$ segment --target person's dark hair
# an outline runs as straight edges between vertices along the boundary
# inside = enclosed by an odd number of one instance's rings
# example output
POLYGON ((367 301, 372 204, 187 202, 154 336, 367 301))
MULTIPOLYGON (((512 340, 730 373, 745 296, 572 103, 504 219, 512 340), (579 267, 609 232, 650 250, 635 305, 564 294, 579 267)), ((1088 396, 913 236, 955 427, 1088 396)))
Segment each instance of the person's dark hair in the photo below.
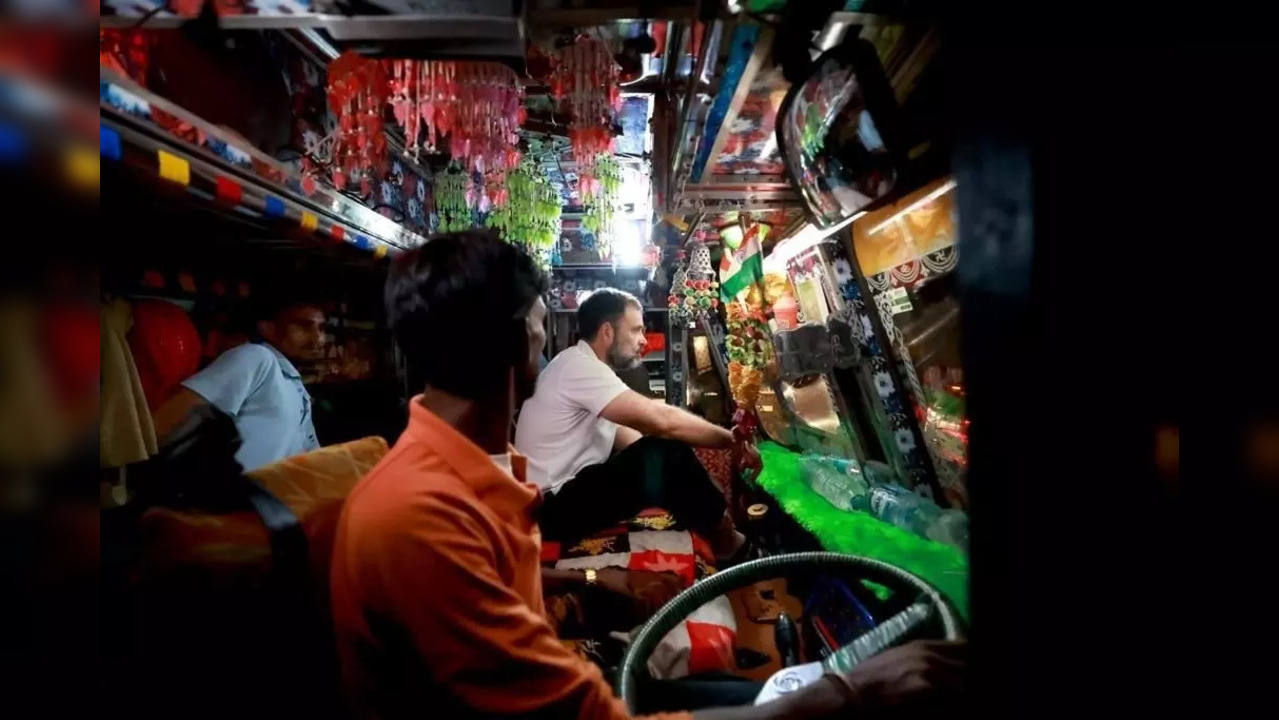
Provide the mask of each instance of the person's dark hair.
POLYGON ((527 352, 523 320, 539 295, 547 291, 547 276, 524 250, 503 241, 492 231, 475 230, 434 237, 421 246, 393 259, 384 290, 388 321, 397 342, 414 373, 419 373, 427 385, 463 397, 474 398, 493 392, 501 374, 527 352))
POLYGON ((286 311, 298 307, 312 307, 324 310, 324 303, 305 295, 285 289, 264 290, 254 295, 251 302, 252 318, 254 323, 264 321, 273 321, 286 311))
POLYGON ((602 288, 592 292, 579 307, 577 313, 578 326, 582 337, 588 341, 593 341, 604 323, 615 323, 624 313, 628 304, 642 310, 642 305, 634 295, 614 288, 602 288))

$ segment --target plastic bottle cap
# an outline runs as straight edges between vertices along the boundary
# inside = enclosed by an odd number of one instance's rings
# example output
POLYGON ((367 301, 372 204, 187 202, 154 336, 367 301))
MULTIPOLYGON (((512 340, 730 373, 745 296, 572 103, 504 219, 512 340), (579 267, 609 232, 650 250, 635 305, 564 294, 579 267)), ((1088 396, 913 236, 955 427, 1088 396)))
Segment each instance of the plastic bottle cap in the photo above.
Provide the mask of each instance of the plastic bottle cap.
POLYGON ((757 503, 747 507, 747 514, 749 519, 753 520, 757 520, 763 517, 768 511, 768 505, 761 503, 757 503))

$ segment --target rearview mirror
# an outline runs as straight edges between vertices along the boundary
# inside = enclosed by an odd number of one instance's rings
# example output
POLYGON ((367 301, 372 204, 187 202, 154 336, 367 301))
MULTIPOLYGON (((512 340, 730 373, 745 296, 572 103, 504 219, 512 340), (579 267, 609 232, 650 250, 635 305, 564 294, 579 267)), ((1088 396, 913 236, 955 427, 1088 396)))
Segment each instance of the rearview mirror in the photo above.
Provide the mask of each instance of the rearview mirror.
POLYGON ((791 87, 780 107, 776 125, 777 139, 790 180, 803 199, 813 224, 822 230, 838 225, 886 199, 897 185, 902 169, 902 150, 898 141, 895 98, 871 43, 857 38, 820 55, 807 79, 791 87))

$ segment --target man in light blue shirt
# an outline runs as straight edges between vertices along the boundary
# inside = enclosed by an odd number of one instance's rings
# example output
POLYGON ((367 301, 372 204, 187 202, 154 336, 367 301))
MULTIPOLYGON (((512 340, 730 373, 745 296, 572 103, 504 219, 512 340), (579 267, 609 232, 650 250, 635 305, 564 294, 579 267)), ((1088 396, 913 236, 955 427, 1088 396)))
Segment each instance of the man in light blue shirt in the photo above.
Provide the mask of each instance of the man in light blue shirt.
POLYGON ((203 405, 211 405, 233 417, 242 443, 235 457, 246 471, 319 447, 312 421, 311 399, 292 361, 320 358, 325 338, 325 314, 315 305, 295 302, 270 311, 256 326, 263 341, 239 346, 225 352, 207 367, 183 382, 183 387, 159 409, 155 416, 157 435, 163 440, 188 417, 203 405))

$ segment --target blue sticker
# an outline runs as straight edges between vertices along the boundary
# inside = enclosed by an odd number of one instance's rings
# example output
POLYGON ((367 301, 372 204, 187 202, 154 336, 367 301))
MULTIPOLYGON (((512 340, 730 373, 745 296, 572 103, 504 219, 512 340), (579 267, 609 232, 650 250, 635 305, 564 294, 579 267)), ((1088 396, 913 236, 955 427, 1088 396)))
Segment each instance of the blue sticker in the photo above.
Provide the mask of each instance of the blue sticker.
POLYGON ((100 152, 101 156, 117 161, 122 158, 122 145, 120 135, 114 130, 103 125, 100 129, 100 152))
POLYGON ((361 235, 355 235, 354 244, 357 248, 366 250, 371 249, 371 243, 368 237, 361 235))
POLYGON ((268 194, 265 199, 265 215, 273 217, 285 217, 285 207, 283 201, 279 198, 268 194))
POLYGON ((0 125, 0 160, 8 162, 20 162, 25 158, 27 147, 27 139, 18 128, 10 125, 0 125))

